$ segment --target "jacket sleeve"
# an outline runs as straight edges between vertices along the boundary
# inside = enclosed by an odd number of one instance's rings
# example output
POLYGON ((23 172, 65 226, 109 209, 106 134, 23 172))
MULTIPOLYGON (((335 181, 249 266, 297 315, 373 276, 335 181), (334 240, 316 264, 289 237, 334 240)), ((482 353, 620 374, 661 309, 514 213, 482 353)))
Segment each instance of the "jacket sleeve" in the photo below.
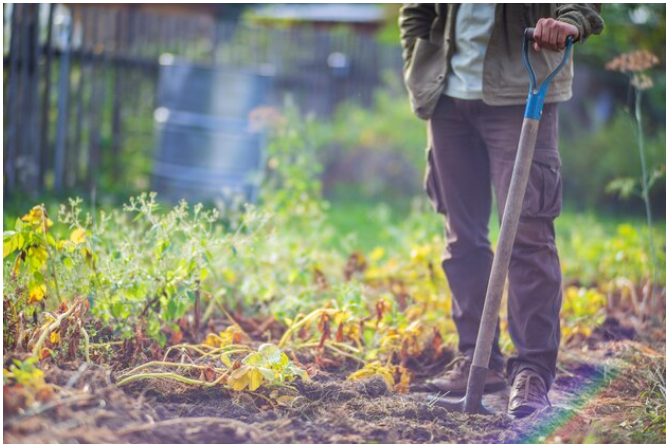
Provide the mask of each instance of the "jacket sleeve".
POLYGON ((431 27, 437 15, 435 4, 417 3, 406 3, 400 8, 399 23, 403 58, 406 66, 410 62, 415 43, 417 38, 428 38, 430 33, 431 27))
POLYGON ((568 3, 566 4, 557 4, 556 13, 556 19, 570 24, 576 26, 579 32, 578 42, 584 42, 589 36, 593 34, 597 35, 601 33, 604 27, 604 22, 600 14, 601 10, 601 4, 584 4, 568 3))

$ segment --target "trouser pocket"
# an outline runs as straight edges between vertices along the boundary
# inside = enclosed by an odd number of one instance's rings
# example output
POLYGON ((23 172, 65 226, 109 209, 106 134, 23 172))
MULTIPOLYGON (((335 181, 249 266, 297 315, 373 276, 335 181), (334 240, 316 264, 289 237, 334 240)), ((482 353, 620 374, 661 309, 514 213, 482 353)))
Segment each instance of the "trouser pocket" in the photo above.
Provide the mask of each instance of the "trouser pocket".
POLYGON ((535 160, 532 165, 523 207, 522 216, 526 217, 545 218, 556 218, 560 214, 562 206, 562 182, 560 172, 559 163, 555 163, 543 162, 535 160))
POLYGON ((424 186, 427 196, 428 196, 435 211, 441 214, 446 214, 441 188, 437 176, 437 170, 432 151, 433 151, 432 147, 428 147, 426 152, 427 160, 426 171, 424 181, 424 186))

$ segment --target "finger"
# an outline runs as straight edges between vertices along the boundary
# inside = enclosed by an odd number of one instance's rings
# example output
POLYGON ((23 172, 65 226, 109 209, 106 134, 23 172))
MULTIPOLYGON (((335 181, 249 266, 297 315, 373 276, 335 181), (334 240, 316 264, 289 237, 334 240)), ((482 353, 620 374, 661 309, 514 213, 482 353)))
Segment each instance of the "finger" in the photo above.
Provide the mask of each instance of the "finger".
POLYGON ((533 46, 536 52, 540 51, 541 47, 540 42, 541 42, 543 26, 542 25, 542 20, 539 20, 536 25, 535 30, 533 34, 534 44, 533 46))
POLYGON ((550 26, 544 28, 541 42, 541 46, 547 49, 553 49, 552 32, 552 30, 550 26))
POLYGON ((567 40, 570 34, 568 33, 566 29, 563 29, 561 33, 561 49, 565 49, 567 40))
POLYGON ((557 36, 557 49, 562 51, 565 47, 566 38, 567 36, 565 30, 561 29, 558 29, 557 36))

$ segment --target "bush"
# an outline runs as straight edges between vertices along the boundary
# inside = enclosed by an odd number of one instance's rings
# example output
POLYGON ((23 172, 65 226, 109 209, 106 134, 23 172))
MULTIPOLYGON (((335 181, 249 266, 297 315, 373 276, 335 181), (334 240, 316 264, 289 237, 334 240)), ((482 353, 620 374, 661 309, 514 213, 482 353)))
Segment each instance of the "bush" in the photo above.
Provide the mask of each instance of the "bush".
POLYGON ((372 108, 366 108, 354 103, 345 103, 338 108, 331 122, 321 123, 320 133, 327 135, 328 143, 323 158, 325 169, 324 183, 327 194, 339 195, 343 188, 352 189, 350 195, 367 199, 383 197, 392 199, 410 197, 421 193, 421 181, 425 165, 426 130, 424 122, 417 119, 412 112, 401 80, 396 75, 386 75, 384 87, 376 91, 372 108))
MULTIPOLYGON (((608 184, 615 179, 626 177, 638 178, 640 174, 640 162, 637 145, 635 124, 627 114, 620 114, 609 126, 598 132, 585 134, 578 132, 571 136, 562 135, 560 139, 560 149, 563 165, 562 171, 565 197, 566 202, 579 208, 587 208, 643 212, 643 205, 638 196, 628 202, 606 192, 608 184)), ((652 170, 661 165, 666 165, 666 131, 661 130, 646 140, 646 153, 648 169, 652 170)), ((662 181, 656 183, 651 193, 652 203, 666 203, 666 182, 662 181)), ((664 215, 665 208, 657 205, 655 211, 664 215)))
MULTIPOLYGON (((352 103, 342 105, 331 122, 321 123, 319 131, 327 142, 323 154, 325 191, 338 197, 342 190, 355 198, 373 199, 382 198, 395 202, 423 195, 421 181, 425 166, 424 150, 427 143, 425 124, 413 115, 400 80, 393 76, 387 76, 386 86, 376 91, 374 106, 368 110, 352 103)), ((579 208, 630 212, 638 214, 644 211, 639 197, 626 201, 606 191, 608 184, 615 179, 629 177, 636 178, 640 177, 640 162, 637 145, 635 123, 629 115, 619 112, 613 122, 592 133, 577 129, 560 135, 560 148, 563 164, 562 171, 566 204, 579 208)), ((656 129, 646 139, 646 152, 648 167, 651 171, 666 164, 666 131, 656 129)), ((652 203, 666 203, 666 181, 656 182, 651 194, 652 203)), ((664 215, 666 207, 656 205, 655 213, 664 215)))

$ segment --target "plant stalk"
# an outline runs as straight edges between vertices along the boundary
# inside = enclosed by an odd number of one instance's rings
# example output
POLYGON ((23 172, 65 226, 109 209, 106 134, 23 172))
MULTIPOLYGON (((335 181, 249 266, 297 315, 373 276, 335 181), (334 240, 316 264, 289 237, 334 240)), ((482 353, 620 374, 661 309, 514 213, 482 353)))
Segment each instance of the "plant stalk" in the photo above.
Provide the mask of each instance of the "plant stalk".
POLYGON ((635 88, 636 93, 635 110, 635 118, 637 122, 638 130, 638 145, 642 171, 641 180, 642 191, 641 195, 645 205, 648 224, 651 264, 652 262, 652 285, 651 289, 652 301, 652 312, 653 318, 657 318, 658 295, 657 272, 657 263, 656 250, 654 241, 652 213, 649 197, 649 193, 648 178, 644 145, 644 140, 642 116, 642 111, 641 107, 643 92, 642 88, 635 88))

